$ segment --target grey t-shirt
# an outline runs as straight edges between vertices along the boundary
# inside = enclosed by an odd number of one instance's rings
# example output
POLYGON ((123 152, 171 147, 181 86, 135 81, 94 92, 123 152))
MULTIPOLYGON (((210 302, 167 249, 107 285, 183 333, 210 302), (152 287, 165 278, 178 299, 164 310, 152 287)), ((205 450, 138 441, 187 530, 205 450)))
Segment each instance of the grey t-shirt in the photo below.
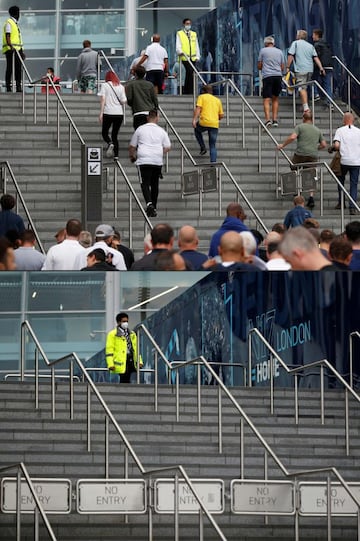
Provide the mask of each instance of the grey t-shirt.
POLYGON ((319 128, 310 123, 303 123, 296 126, 295 130, 294 130, 298 137, 297 140, 297 145, 295 153, 301 156, 309 156, 317 158, 318 154, 318 146, 324 139, 321 132, 319 128))
POLYGON ((46 258, 45 255, 31 247, 20 247, 14 251, 15 260, 16 264, 16 270, 31 271, 37 271, 41 270, 43 265, 46 258))
POLYGON ((313 59, 318 56, 316 51, 313 45, 303 39, 300 39, 293 41, 288 50, 288 54, 295 56, 294 65, 295 72, 303 74, 308 73, 312 73, 314 68, 314 63, 313 59))
POLYGON ((265 78, 273 76, 282 76, 282 72, 281 65, 284 64, 284 57, 282 51, 275 47, 269 46, 261 49, 259 53, 258 61, 262 62, 262 77, 265 78))

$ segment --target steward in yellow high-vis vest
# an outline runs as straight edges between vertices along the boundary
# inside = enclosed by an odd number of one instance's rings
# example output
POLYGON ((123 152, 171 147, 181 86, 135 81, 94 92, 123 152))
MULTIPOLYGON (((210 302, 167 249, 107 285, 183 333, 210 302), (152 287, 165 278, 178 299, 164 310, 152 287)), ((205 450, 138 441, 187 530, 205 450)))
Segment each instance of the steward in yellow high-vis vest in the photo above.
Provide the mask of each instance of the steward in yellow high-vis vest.
POLYGON ((138 357, 137 341, 137 337, 135 332, 129 330, 128 325, 128 315, 124 313, 119 313, 116 318, 117 327, 109 332, 107 335, 106 346, 106 362, 109 370, 121 376, 121 382, 129 383, 130 381, 131 374, 137 370, 137 364, 139 359, 141 368, 142 364, 141 356, 138 357))
POLYGON ((23 52, 23 45, 21 33, 18 23, 20 16, 20 10, 18 6, 13 6, 9 8, 9 14, 10 16, 6 21, 3 28, 2 45, 2 51, 6 58, 6 71, 5 75, 6 89, 9 93, 12 89, 12 80, 13 61, 15 65, 15 74, 16 90, 21 92, 21 61, 15 51, 19 51, 21 57, 25 60, 25 56, 23 52))
POLYGON ((186 72, 184 87, 184 94, 188 94, 193 93, 193 70, 189 60, 194 64, 200 59, 200 50, 196 32, 191 30, 191 20, 187 18, 183 20, 183 28, 176 33, 176 51, 178 58, 184 65, 186 72))

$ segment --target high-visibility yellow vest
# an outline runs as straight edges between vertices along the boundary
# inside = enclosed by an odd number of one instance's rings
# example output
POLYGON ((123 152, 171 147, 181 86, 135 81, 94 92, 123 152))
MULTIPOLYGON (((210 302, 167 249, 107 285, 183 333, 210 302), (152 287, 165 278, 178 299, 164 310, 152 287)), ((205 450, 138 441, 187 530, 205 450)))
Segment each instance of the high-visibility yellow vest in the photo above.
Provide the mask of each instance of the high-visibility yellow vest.
MULTIPOLYGON (((180 39, 182 52, 185 53, 193 62, 196 58, 196 53, 197 47, 196 49, 197 36, 196 32, 192 31, 187 33, 183 30, 179 30, 178 35, 180 39)), ((186 61, 188 59, 183 55, 178 56, 182 61, 186 61)))
POLYGON ((16 22, 10 17, 6 22, 3 29, 3 41, 2 52, 4 53, 11 49, 8 45, 6 39, 6 27, 9 23, 11 28, 10 37, 10 41, 13 48, 18 50, 22 49, 23 45, 21 34, 20 30, 16 22))
MULTIPOLYGON (((108 333, 106 343, 106 361, 108 368, 114 368, 114 373, 122 374, 126 372, 127 350, 127 342, 125 336, 117 336, 117 330, 116 328, 108 333)), ((132 344, 134 365, 136 369, 138 360, 137 341, 137 336, 132 330, 130 333, 130 339, 132 344)), ((139 357, 140 367, 142 366, 142 360, 140 355, 139 357)))

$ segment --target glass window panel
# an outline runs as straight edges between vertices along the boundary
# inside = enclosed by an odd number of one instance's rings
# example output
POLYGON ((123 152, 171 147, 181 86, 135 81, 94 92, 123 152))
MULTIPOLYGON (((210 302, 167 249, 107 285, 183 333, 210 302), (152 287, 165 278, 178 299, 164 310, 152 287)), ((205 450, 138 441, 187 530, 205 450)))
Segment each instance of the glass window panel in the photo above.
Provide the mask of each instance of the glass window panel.
MULTIPOLYGON (((21 310, 22 275, 22 273, 18 272, 1 272, 0 289, 0 313, 5 312, 20 312, 21 310)), ((0 337, 2 336, 1 333, 2 329, 0 327, 0 337)), ((0 341, 1 344, 1 338, 0 341)))
POLYGON ((90 276, 83 276, 87 273, 74 273, 68 272, 64 273, 48 272, 50 273, 41 272, 37 273, 30 273, 29 280, 28 311, 44 311, 82 311, 95 310, 97 311, 105 309, 105 273, 99 272, 96 278, 92 272, 90 276))
POLYGON ((88 9, 124 9, 124 0, 87 0, 85 6, 83 0, 62 0, 61 7, 63 10, 70 9, 70 10, 75 9, 79 9, 84 10, 84 6, 88 9))
POLYGON ((0 352, 0 380, 4 378, 5 374, 11 371, 19 370, 18 369, 20 354, 20 325, 22 319, 20 315, 14 315, 12 316, 0 314, 0 341, 1 345, 0 352))
POLYGON ((55 13, 49 13, 43 14, 30 12, 21 17, 20 23, 23 39, 25 52, 28 54, 30 49, 35 50, 38 57, 41 50, 41 56, 45 55, 42 50, 51 48, 53 52, 55 45, 55 13))
POLYGON ((0 16, 2 15, 1 12, 2 11, 8 12, 9 7, 15 5, 19 5, 20 9, 20 21, 21 23, 21 18, 23 14, 27 11, 41 10, 44 11, 52 10, 56 9, 56 0, 46 0, 46 2, 43 0, 23 0, 18 4, 12 0, 0 0, 0 16))

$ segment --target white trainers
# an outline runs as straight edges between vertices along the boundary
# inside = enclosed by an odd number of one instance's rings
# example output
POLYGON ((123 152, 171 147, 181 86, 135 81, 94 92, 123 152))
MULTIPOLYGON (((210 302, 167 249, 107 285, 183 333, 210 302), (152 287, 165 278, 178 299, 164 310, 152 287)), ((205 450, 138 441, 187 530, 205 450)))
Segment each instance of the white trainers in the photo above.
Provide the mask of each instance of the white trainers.
POLYGON ((106 151, 106 157, 110 158, 114 157, 114 144, 110 143, 108 146, 107 150, 106 151))

